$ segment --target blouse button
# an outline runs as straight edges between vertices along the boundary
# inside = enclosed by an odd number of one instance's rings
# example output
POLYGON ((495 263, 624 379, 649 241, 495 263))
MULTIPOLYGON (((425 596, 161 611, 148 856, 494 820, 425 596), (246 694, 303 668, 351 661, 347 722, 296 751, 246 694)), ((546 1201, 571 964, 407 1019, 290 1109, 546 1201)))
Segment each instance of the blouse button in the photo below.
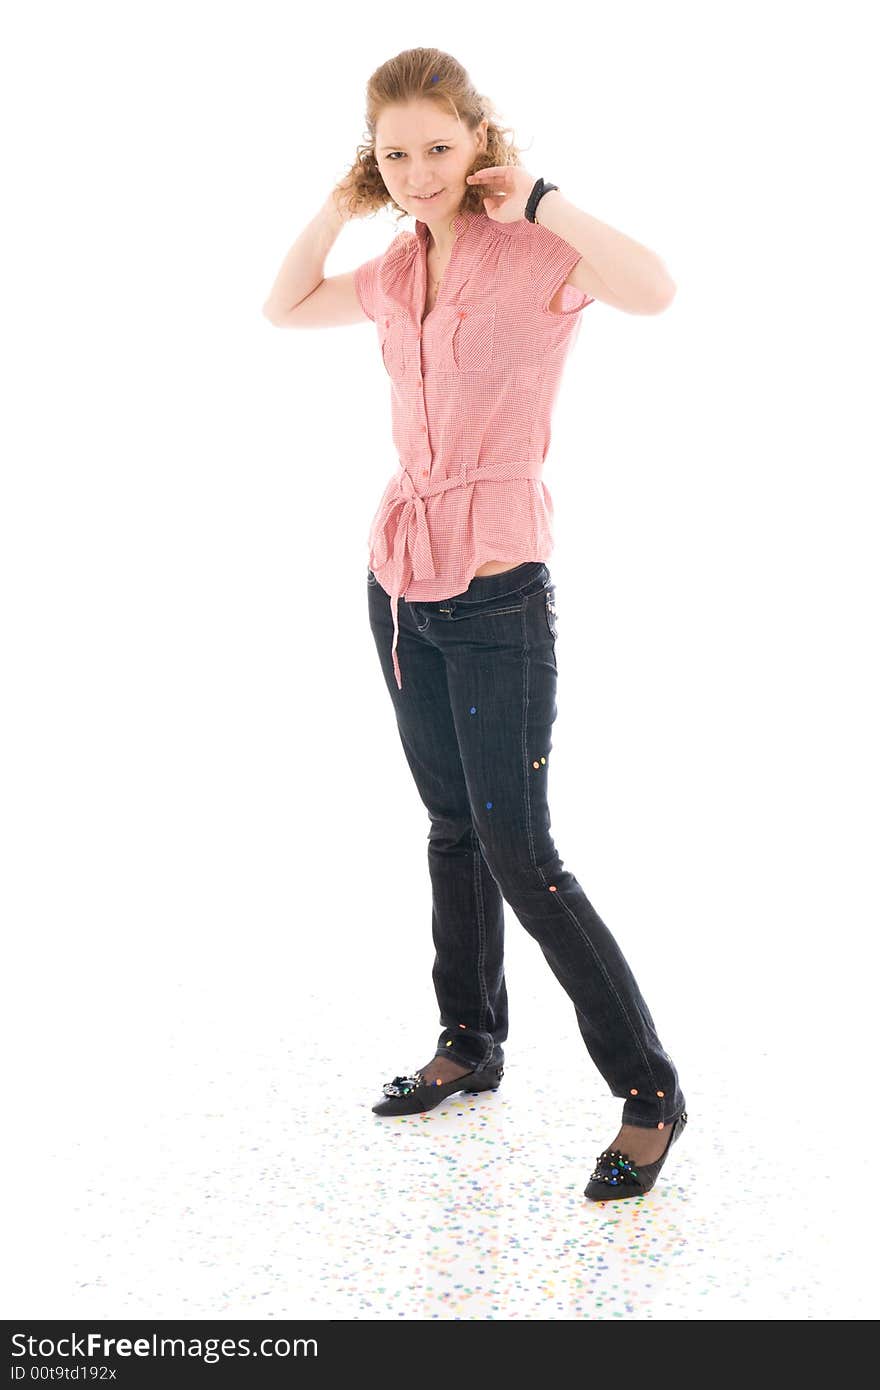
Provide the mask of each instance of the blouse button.
POLYGON ((459 311, 458 312, 458 317, 462 319, 467 316, 467 311, 461 310, 459 311))
POLYGON ((390 326, 390 320, 386 318, 385 322, 385 326, 387 327, 390 326))
POLYGON ((428 476, 429 471, 427 468, 423 468, 422 471, 422 475, 424 476, 428 476))

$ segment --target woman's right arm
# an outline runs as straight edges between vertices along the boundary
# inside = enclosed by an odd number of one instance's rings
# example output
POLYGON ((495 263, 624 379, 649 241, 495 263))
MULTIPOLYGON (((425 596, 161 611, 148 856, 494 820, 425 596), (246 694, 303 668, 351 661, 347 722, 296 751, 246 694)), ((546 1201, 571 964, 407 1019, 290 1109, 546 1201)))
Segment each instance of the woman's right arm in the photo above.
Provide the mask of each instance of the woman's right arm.
POLYGON ((368 320, 354 287, 355 271, 324 278, 323 271, 326 258, 347 218, 339 210, 332 192, 317 214, 307 225, 288 252, 263 307, 264 316, 276 327, 311 328, 349 324, 368 320))

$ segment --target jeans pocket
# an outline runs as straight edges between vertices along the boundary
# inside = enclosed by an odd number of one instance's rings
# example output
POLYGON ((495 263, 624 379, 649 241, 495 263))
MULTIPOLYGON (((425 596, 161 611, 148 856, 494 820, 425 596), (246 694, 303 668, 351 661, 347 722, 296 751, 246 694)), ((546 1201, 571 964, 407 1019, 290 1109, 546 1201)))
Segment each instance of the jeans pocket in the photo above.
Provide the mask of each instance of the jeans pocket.
POLYGON ((378 581, 370 568, 368 568, 367 582, 369 586, 378 586, 378 581))

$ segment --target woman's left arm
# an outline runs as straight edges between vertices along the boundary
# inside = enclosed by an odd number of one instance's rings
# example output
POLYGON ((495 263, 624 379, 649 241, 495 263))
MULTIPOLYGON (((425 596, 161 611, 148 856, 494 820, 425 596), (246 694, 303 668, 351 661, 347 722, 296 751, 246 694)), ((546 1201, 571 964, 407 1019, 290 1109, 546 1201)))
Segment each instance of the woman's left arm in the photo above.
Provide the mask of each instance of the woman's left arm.
MULTIPOLYGON (((538 203, 535 220, 580 251, 582 259, 577 262, 566 282, 590 296, 635 314, 657 314, 668 307, 675 295, 676 286, 659 257, 648 248, 577 207, 556 188, 545 194, 538 203)), ((468 176, 467 182, 485 184, 489 194, 486 209, 488 215, 502 222, 524 217, 526 202, 536 179, 520 166, 502 166, 481 170, 468 176)))
POLYGON ((574 267, 567 283, 601 300, 610 290, 623 310, 639 314, 656 314, 667 308, 675 296, 676 286, 659 257, 648 248, 572 204, 559 190, 551 190, 540 199, 535 216, 537 221, 580 251, 583 257, 574 267))

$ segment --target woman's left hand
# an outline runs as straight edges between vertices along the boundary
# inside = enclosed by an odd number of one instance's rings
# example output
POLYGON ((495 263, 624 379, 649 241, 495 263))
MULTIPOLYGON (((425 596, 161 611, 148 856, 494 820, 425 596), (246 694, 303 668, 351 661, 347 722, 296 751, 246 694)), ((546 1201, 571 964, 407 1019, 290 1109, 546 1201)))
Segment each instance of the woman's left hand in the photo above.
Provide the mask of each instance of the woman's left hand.
POLYGON ((466 182, 472 185, 483 184, 489 192, 484 198, 485 211, 492 220, 505 223, 524 218, 527 201, 537 179, 520 165, 494 166, 481 169, 467 176, 466 182))

